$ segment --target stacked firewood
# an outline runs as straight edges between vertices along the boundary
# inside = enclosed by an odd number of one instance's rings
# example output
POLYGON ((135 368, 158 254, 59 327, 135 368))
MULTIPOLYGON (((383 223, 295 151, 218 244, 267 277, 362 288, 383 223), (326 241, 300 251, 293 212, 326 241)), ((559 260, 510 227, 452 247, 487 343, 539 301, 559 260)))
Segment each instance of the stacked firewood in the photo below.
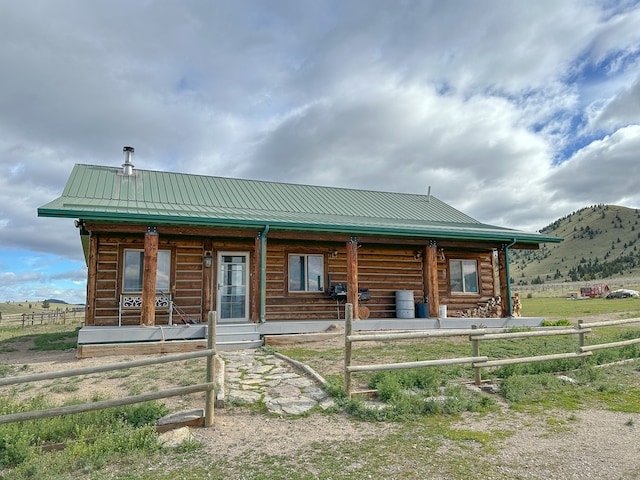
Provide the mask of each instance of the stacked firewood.
MULTIPOLYGON (((455 317, 475 318, 500 318, 502 315, 502 311, 501 296, 490 297, 488 301, 480 305, 476 308, 469 309, 465 311, 461 310, 455 312, 455 317)), ((522 307, 519 293, 515 293, 512 297, 512 308, 514 317, 521 317, 521 307, 522 307)))
POLYGON ((516 317, 520 317, 521 315, 521 303, 519 295, 519 293, 515 293, 512 297, 512 302, 513 316, 516 317))
POLYGON ((501 297, 496 295, 495 297, 491 297, 488 301, 480 305, 476 308, 469 309, 463 312, 458 312, 458 316, 470 318, 499 318, 502 316, 502 312, 501 297))

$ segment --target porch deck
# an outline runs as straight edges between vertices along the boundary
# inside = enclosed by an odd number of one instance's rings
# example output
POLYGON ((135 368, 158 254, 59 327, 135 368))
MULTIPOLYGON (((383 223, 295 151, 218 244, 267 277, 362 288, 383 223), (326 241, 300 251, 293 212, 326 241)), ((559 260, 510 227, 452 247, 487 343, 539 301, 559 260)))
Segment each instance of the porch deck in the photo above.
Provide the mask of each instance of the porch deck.
MULTIPOLYGON (((491 328, 533 327, 541 325, 543 318, 539 317, 482 318, 447 317, 443 318, 433 317, 435 318, 415 318, 411 319, 401 318, 369 319, 353 320, 353 331, 403 330, 460 329, 472 328, 472 326, 491 328)), ((264 323, 258 324, 258 331, 263 335, 291 334, 300 333, 317 333, 325 331, 333 326, 344 326, 344 319, 337 320, 293 321, 268 321, 264 323)))
MULTIPOLYGON (((206 348, 207 325, 203 323, 194 325, 120 326, 85 326, 80 329, 78 335, 78 358, 105 355, 149 353, 173 353, 206 348)), ((318 321, 269 321, 260 324, 248 323, 221 323, 216 326, 216 347, 221 350, 256 348, 262 345, 265 336, 289 335, 327 332, 344 326, 344 320, 335 319, 318 321)), ((396 318, 357 320, 353 322, 353 331, 400 331, 474 328, 473 326, 488 328, 539 327, 543 319, 538 317, 488 318, 448 318, 428 318, 400 319, 396 318)))

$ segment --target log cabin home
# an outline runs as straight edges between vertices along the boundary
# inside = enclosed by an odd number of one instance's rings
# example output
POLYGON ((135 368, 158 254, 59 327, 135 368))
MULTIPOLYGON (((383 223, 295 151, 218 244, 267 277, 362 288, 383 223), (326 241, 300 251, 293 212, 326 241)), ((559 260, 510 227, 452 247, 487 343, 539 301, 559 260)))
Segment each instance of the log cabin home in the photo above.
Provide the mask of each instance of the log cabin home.
POLYGON ((208 311, 216 310, 218 324, 255 324, 265 331, 295 333, 315 323, 318 331, 343 318, 345 301, 354 304, 354 318, 392 322, 410 318, 437 318, 441 327, 452 317, 471 317, 485 304, 497 305, 492 316, 507 318, 514 316, 509 280, 509 249, 537 249, 541 243, 561 241, 554 237, 483 224, 429 194, 422 195, 291 184, 134 169, 131 147, 125 147, 125 163, 120 167, 76 164, 60 197, 38 209, 38 216, 73 218, 79 231, 88 269, 85 327, 163 326, 206 323, 208 311))

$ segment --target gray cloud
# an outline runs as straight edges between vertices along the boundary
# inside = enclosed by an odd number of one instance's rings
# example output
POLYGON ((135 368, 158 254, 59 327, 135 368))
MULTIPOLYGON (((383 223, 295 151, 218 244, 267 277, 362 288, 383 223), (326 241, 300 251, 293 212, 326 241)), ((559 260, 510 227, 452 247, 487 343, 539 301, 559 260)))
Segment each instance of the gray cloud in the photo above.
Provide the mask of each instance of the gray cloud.
POLYGON ((640 76, 639 76, 632 85, 624 89, 611 99, 601 111, 593 122, 594 126, 598 128, 615 127, 625 126, 631 124, 640 124, 640 76))
POLYGON ((620 129, 613 134, 591 144, 578 152, 570 159, 557 168, 546 182, 546 186, 553 191, 552 200, 559 200, 570 198, 577 203, 581 203, 585 206, 595 199, 602 203, 619 204, 636 207, 640 204, 640 192, 637 187, 637 180, 640 176, 640 162, 638 162, 638 153, 640 149, 640 125, 635 125, 620 129))

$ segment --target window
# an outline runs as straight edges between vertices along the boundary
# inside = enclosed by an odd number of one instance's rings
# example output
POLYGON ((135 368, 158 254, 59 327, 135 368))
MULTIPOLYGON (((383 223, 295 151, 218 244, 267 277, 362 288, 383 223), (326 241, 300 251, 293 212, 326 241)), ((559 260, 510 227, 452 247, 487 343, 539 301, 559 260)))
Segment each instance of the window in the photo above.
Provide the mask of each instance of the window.
POLYGON ((290 254, 288 258, 289 260, 288 271, 289 277, 289 292, 319 292, 324 290, 324 255, 308 255, 290 254))
POLYGON ((451 292, 464 293, 479 293, 478 285, 477 262, 474 260, 450 260, 450 280, 451 292))
MULTIPOLYGON (((136 249, 124 249, 124 256, 123 281, 123 292, 128 293, 142 292, 142 285, 144 261, 144 251, 136 249)), ((170 264, 171 254, 170 250, 159 250, 157 259, 156 288, 156 292, 169 292, 170 288, 170 264)))

